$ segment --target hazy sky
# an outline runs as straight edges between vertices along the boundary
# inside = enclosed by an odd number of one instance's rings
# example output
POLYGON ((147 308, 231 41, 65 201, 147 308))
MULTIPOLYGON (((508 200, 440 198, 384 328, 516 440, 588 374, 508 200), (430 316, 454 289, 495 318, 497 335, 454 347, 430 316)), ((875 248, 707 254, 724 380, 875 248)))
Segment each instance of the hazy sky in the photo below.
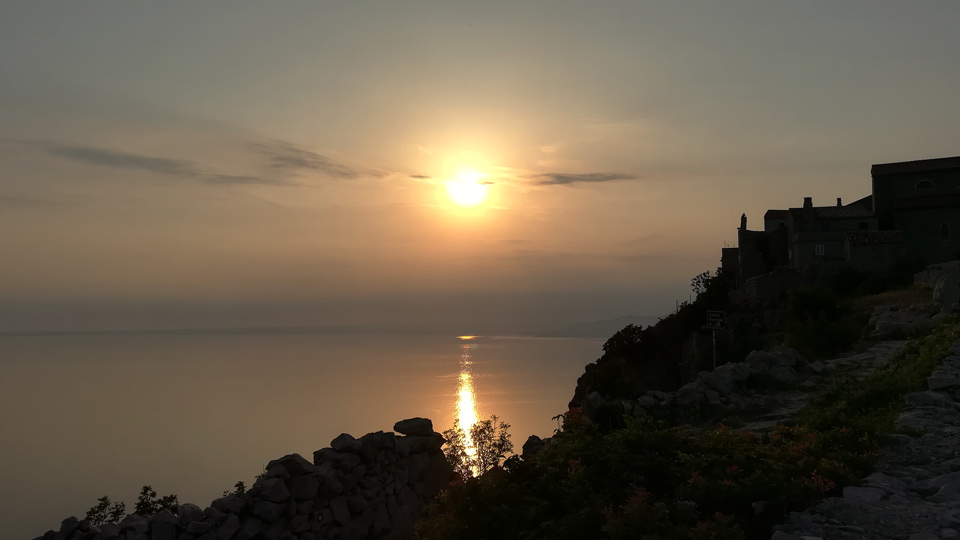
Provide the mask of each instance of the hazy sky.
POLYGON ((766 208, 799 206, 804 195, 821 204, 868 195, 870 164, 960 154, 959 2, 850 1, 597 2, 391 1, 69 2, 6 0, 0 11, 0 330, 309 324, 456 323, 492 328, 531 319, 547 325, 668 311, 688 294, 690 276, 718 266, 721 246, 734 244, 741 211, 757 226, 766 208), (490 197, 476 208, 459 207, 447 199, 445 183, 464 167, 486 175, 490 197))

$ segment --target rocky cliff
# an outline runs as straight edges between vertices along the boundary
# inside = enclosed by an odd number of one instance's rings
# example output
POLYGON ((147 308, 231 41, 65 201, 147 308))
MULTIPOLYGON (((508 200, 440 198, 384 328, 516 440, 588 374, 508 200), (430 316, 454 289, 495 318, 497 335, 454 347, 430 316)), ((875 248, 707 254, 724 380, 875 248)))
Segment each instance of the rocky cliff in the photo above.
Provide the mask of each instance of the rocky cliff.
POLYGON ((295 453, 271 461, 251 489, 242 494, 233 494, 214 500, 204 510, 193 504, 181 504, 176 514, 166 510, 152 516, 129 515, 119 523, 108 523, 99 527, 75 517, 66 518, 58 531, 49 531, 36 540, 263 540, 376 539, 405 540, 414 537, 414 525, 425 503, 449 483, 452 471, 441 450, 444 438, 434 431, 430 419, 414 418, 395 423, 394 432, 375 432, 356 438, 344 433, 332 441, 330 447, 315 451, 312 462, 295 453))

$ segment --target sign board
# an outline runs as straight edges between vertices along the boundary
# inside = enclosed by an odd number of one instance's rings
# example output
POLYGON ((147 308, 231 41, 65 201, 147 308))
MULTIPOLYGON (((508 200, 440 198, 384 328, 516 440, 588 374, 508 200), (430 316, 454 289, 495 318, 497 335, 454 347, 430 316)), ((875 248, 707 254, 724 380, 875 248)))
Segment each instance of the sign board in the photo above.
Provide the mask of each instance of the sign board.
POLYGON ((707 329, 725 329, 724 323, 725 311, 707 311, 707 329))

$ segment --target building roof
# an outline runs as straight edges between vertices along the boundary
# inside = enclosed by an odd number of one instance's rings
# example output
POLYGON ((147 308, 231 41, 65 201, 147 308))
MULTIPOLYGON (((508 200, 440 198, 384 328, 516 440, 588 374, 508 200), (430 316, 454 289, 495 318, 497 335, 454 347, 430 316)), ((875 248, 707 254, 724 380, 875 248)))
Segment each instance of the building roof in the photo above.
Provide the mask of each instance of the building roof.
POLYGON ((846 235, 847 241, 851 246, 873 245, 896 244, 904 242, 903 232, 899 230, 890 230, 888 231, 869 231, 851 232, 846 235))
POLYGON ((872 211, 873 205, 873 196, 872 194, 848 204, 847 206, 860 206, 872 211))
POLYGON ((916 172, 922 172, 936 170, 960 168, 960 156, 950 157, 920 160, 872 165, 871 170, 871 176, 877 176, 916 172))
POLYGON ((836 206, 814 207, 818 218, 836 219, 851 218, 868 218, 873 217, 872 212, 860 205, 849 205, 845 206, 836 206))
POLYGON ((789 217, 789 210, 769 209, 764 215, 764 220, 773 219, 785 219, 789 217))
MULTIPOLYGON (((858 204, 853 204, 844 206, 830 206, 814 207, 810 209, 814 211, 817 219, 857 219, 870 218, 874 217, 873 213, 866 208, 858 204)), ((803 221, 804 208, 791 208, 789 211, 795 220, 803 221)))

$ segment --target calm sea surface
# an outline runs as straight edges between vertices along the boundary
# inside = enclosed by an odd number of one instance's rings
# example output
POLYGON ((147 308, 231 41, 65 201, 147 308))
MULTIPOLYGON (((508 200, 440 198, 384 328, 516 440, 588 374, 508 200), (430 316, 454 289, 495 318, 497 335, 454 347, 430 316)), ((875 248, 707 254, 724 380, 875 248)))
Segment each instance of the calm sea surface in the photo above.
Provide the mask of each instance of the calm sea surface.
POLYGON ((550 435, 557 424, 550 418, 564 411, 584 366, 599 357, 602 339, 478 338, 467 345, 455 337, 392 335, 298 335, 112 336, 0 337, 0 538, 33 538, 71 514, 80 517, 104 494, 132 505, 140 486, 148 483, 162 495, 171 493, 203 507, 241 479, 249 486, 267 461, 295 451, 309 458, 343 431, 358 436, 377 430, 391 431, 394 421, 415 416, 431 417, 438 432, 451 427, 465 350, 468 354, 479 418, 496 414, 512 425, 510 430, 517 451, 529 434, 550 435))

